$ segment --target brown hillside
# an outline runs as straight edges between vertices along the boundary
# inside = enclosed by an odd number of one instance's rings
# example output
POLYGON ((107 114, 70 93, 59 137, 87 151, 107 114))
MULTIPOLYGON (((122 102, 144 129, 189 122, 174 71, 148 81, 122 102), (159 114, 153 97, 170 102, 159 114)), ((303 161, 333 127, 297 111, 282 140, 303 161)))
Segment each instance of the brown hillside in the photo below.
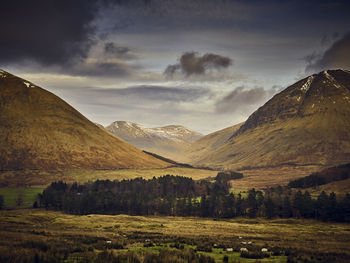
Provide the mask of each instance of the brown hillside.
POLYGON ((179 157, 180 161, 186 162, 190 162, 194 163, 200 160, 205 156, 209 154, 219 148, 226 143, 229 139, 244 123, 240 123, 233 126, 211 133, 192 143, 179 157))
POLYGON ((27 81, 10 74, 4 71, 0 71, 0 170, 41 169, 75 169, 79 168, 98 169, 121 168, 146 168, 165 167, 169 164, 145 154, 140 150, 98 127, 61 99, 53 94, 27 81))

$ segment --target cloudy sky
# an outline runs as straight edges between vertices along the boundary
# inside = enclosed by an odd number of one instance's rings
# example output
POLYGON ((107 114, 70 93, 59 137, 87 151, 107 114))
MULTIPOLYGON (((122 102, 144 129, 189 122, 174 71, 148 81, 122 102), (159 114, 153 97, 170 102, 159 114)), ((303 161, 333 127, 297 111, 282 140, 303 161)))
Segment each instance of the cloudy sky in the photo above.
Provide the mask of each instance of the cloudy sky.
POLYGON ((243 121, 254 111, 280 90, 308 75, 329 68, 350 68, 350 2, 346 0, 265 0, 73 0, 13 0, 2 3, 0 11, 0 68, 23 77, 61 97, 94 122, 107 125, 116 120, 125 120, 139 123, 147 127, 153 127, 171 124, 180 124, 205 134, 243 121))

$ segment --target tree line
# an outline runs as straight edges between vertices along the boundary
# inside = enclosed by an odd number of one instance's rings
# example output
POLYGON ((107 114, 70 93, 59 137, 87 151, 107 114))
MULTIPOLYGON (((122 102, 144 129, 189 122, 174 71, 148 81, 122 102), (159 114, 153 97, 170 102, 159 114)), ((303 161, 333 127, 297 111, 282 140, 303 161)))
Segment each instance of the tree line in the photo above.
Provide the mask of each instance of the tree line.
POLYGON ((311 175, 294 180, 290 181, 288 185, 289 187, 294 188, 306 188, 315 187, 336 181, 345 180, 349 178, 350 176, 350 163, 342 165, 341 165, 325 169, 319 172, 313 173, 311 175))
POLYGON ((218 180, 214 182, 203 181, 194 181, 193 179, 180 176, 167 175, 147 180, 140 178, 119 181, 99 180, 83 184, 74 183, 68 184, 61 181, 52 183, 38 196, 38 200, 33 206, 57 210, 73 214, 87 214, 91 213, 102 214, 156 215, 177 216, 193 216, 219 218, 230 218, 242 216, 252 218, 261 217, 272 218, 276 217, 285 218, 295 217, 300 218, 313 218, 319 220, 329 221, 350 222, 350 194, 339 200, 334 193, 328 194, 322 192, 316 199, 312 198, 309 192, 294 191, 293 189, 280 187, 268 189, 264 192, 252 189, 245 193, 233 194, 230 190, 230 184, 225 180, 218 180))

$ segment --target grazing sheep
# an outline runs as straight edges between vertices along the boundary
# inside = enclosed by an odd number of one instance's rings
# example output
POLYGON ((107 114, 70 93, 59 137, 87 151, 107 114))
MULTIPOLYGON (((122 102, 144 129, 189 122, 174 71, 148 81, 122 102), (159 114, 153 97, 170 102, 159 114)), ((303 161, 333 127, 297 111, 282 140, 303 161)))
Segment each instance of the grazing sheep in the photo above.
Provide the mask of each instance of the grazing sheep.
POLYGON ((229 252, 233 252, 233 248, 227 248, 226 251, 229 252))
POLYGON ((240 252, 248 252, 248 249, 246 248, 240 248, 240 252))
POLYGON ((113 242, 109 240, 106 241, 107 244, 111 244, 113 242))
POLYGON ((267 248, 263 248, 262 247, 261 252, 268 252, 268 249, 267 248))

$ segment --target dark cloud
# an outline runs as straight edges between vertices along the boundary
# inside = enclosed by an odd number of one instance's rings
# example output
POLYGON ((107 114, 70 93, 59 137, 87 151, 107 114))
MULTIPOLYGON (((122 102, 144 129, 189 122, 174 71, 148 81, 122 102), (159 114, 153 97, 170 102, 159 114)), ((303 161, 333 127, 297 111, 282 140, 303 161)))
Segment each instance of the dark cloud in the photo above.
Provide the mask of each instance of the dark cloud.
POLYGON ((341 68, 350 69, 350 33, 348 33, 337 41, 327 50, 323 54, 319 54, 314 53, 306 57, 307 64, 306 68, 306 72, 312 72, 335 68, 341 68))
POLYGON ((135 59, 136 57, 134 53, 133 55, 131 48, 124 46, 117 45, 117 44, 113 42, 109 42, 104 44, 104 51, 105 55, 110 56, 117 58, 124 59, 124 60, 135 59))
POLYGON ((209 70, 214 70, 212 69, 218 70, 229 67, 232 63, 232 59, 228 57, 210 53, 205 54, 201 56, 196 52, 185 52, 180 58, 178 64, 170 65, 165 69, 164 74, 168 76, 172 76, 174 74, 178 71, 180 71, 187 76, 195 74, 199 75, 203 75, 209 70))
POLYGON ((21 1, 15 0, 13 1, 2 1, 0 11, 0 23, 1 27, 0 42, 1 55, 0 60, 1 64, 21 63, 23 61, 32 61, 44 65, 64 65, 69 63, 76 59, 85 58, 94 42, 94 35, 96 28, 92 23, 97 16, 101 6, 108 1, 100 0, 77 0, 71 1, 51 0, 21 1))
POLYGON ((236 88, 231 92, 227 95, 216 102, 215 107, 217 113, 226 113, 238 111, 245 112, 249 111, 250 108, 255 109, 260 105, 265 102, 281 89, 280 87, 274 86, 270 89, 266 90, 261 87, 257 87, 250 89, 241 86, 236 88))

